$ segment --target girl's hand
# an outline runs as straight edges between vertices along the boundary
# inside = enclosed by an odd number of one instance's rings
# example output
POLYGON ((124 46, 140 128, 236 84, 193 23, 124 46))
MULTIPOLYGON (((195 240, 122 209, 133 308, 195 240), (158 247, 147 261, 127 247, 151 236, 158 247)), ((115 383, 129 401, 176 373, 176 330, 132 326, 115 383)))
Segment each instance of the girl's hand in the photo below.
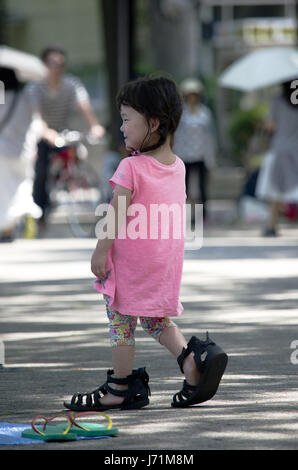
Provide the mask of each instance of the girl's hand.
POLYGON ((101 280, 105 280, 106 278, 106 273, 105 269, 107 257, 107 253, 100 251, 95 250, 92 256, 91 261, 91 272, 101 280))

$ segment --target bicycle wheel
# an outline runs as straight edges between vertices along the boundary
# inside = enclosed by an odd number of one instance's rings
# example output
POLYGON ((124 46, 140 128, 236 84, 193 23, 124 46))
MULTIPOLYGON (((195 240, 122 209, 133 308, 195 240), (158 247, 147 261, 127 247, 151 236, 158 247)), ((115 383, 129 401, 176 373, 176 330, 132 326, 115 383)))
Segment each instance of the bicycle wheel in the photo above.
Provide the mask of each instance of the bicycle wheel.
POLYGON ((98 177, 95 175, 93 170, 85 163, 80 162, 77 166, 73 168, 71 174, 66 183, 68 199, 67 210, 67 216, 69 225, 74 236, 80 238, 95 237, 95 232, 96 218, 95 211, 102 198, 102 194, 98 177))

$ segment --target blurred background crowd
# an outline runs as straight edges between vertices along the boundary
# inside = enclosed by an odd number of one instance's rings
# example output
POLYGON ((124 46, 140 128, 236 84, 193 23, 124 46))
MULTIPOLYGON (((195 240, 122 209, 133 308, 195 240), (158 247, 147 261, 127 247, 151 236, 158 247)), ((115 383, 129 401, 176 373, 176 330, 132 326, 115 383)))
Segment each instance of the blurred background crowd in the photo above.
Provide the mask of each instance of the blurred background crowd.
POLYGON ((298 115, 295 79, 298 79, 297 8, 295 0, 136 0, 25 0, 0 0, 0 229, 2 242, 11 241, 18 237, 40 237, 51 223, 58 206, 67 206, 69 220, 77 236, 91 235, 88 231, 81 231, 80 211, 86 216, 87 208, 92 215, 99 201, 109 201, 111 194, 107 182, 125 153, 119 128, 121 124, 115 104, 115 96, 120 86, 128 80, 151 73, 166 74, 174 79, 180 88, 184 101, 184 111, 174 142, 174 150, 185 162, 188 200, 193 203, 203 203, 205 224, 258 224, 262 236, 278 236, 280 222, 298 224, 298 115), (65 133, 66 129, 79 132, 65 133))

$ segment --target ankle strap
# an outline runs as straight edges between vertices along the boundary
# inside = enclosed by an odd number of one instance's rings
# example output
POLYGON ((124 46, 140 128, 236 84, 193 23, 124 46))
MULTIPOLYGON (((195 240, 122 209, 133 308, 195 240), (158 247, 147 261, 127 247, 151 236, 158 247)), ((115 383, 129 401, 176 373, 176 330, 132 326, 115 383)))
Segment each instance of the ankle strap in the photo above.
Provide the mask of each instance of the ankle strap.
POLYGON ((187 345, 187 348, 185 348, 183 347, 181 354, 178 356, 177 361, 179 366, 182 373, 182 374, 184 373, 182 365, 185 358, 189 355, 191 351, 189 347, 189 345, 187 345))
POLYGON ((105 390, 105 391, 117 396, 124 397, 126 397, 128 392, 128 389, 120 390, 118 390, 109 386, 108 382, 106 382, 101 388, 100 390, 102 391, 105 390))
POLYGON ((118 378, 113 376, 114 372, 114 370, 108 370, 107 373, 107 383, 114 383, 120 385, 127 385, 128 383, 128 378, 129 376, 122 378, 118 378))
POLYGON ((185 358, 192 352, 194 353, 194 358, 198 368, 200 370, 202 366, 201 355, 202 353, 206 351, 207 347, 207 346, 214 345, 216 344, 210 339, 208 332, 206 332, 206 340, 202 341, 196 337, 192 336, 187 345, 187 349, 183 347, 181 354, 178 356, 177 361, 179 366, 182 373, 184 373, 183 370, 182 365, 185 358))

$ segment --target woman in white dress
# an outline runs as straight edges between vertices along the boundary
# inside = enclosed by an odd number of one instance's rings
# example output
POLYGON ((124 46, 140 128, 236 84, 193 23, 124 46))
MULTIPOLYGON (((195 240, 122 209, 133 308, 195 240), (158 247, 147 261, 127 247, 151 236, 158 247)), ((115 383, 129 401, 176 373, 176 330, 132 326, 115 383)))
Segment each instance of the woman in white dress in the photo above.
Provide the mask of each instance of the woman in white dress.
POLYGON ((8 68, 0 67, 0 79, 4 84, 4 93, 5 103, 0 105, 0 241, 12 241, 14 228, 19 218, 27 214, 37 217, 39 216, 39 208, 33 203, 32 194, 33 162, 36 152, 36 144, 42 132, 41 122, 35 112, 31 98, 26 86, 23 89, 14 71, 8 68))
POLYGON ((264 232, 264 236, 276 236, 277 232, 278 222, 282 204, 293 203, 298 203, 298 105, 292 102, 291 97, 293 90, 291 86, 292 81, 282 84, 282 94, 274 98, 271 107, 270 119, 268 123, 268 127, 273 133, 268 153, 266 154, 258 179, 256 189, 256 196, 260 199, 267 201, 270 205, 270 210, 266 228, 264 232))

